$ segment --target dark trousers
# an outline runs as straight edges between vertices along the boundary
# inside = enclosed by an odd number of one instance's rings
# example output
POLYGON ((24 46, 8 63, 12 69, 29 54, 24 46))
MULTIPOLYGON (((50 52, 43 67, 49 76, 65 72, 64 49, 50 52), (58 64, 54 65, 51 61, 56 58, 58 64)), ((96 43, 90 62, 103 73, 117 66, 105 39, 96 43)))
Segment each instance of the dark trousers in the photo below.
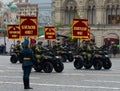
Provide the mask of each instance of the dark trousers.
POLYGON ((23 71, 23 79, 24 87, 25 89, 30 88, 29 83, 29 78, 32 68, 32 66, 24 66, 22 67, 23 71))
POLYGON ((32 69, 32 66, 25 66, 21 67, 23 68, 23 78, 28 79, 29 79, 30 74, 32 69))

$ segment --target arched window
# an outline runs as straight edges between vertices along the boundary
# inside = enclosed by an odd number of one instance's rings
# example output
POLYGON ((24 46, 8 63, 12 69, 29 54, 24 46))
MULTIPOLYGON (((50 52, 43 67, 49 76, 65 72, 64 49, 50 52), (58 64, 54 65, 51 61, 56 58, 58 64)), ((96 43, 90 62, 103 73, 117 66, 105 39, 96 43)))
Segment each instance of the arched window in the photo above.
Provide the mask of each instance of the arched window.
POLYGON ((88 6, 87 13, 87 17, 90 25, 91 23, 91 6, 88 6))
POLYGON ((111 15, 111 11, 109 6, 107 6, 106 11, 106 18, 107 16, 106 20, 107 24, 109 24, 111 20, 111 17, 108 15, 111 15))
POLYGON ((89 24, 95 24, 96 20, 95 21, 96 15, 96 8, 94 0, 89 0, 87 3, 87 16, 89 24))
POLYGON ((106 7, 106 24, 120 24, 120 9, 118 3, 120 1, 114 0, 109 1, 111 0, 109 0, 105 3, 106 7))
POLYGON ((67 25, 72 23, 72 19, 75 18, 77 18, 77 8, 76 3, 72 0, 68 0, 65 4, 65 8, 64 13, 65 11, 65 15, 64 18, 65 16, 64 20, 64 24, 66 24, 67 25))
POLYGON ((96 13, 95 4, 92 8, 92 24, 95 24, 96 21, 95 20, 96 16, 95 18, 96 13))

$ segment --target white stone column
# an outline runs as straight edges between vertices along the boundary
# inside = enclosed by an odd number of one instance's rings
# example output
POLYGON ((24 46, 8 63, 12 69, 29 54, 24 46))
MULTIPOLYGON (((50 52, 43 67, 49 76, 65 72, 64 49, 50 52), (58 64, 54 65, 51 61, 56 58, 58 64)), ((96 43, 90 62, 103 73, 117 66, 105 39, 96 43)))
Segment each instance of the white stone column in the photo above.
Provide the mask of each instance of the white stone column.
POLYGON ((102 8, 99 6, 97 6, 96 9, 96 24, 102 24, 102 8))
POLYGON ((92 33, 94 34, 95 38, 95 42, 98 47, 102 46, 103 42, 103 37, 102 30, 97 28, 93 30, 92 33))
POLYGON ((53 20, 54 18, 55 23, 60 23, 61 19, 61 9, 60 11, 61 5, 61 1, 59 0, 60 1, 56 0, 54 3, 54 15, 53 20))

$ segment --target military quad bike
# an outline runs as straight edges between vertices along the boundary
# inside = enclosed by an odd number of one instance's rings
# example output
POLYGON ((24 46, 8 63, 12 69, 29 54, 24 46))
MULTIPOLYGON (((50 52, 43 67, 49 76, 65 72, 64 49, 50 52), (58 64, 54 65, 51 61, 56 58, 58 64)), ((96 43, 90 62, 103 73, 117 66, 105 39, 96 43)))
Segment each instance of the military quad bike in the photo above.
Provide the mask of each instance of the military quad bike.
POLYGON ((19 57, 20 53, 19 51, 15 51, 13 47, 13 45, 11 45, 10 54, 11 58, 10 56, 10 62, 13 63, 17 63, 19 61, 21 64, 22 62, 20 55, 19 57))
POLYGON ((46 73, 51 73, 53 71, 53 67, 55 71, 58 72, 58 73, 63 71, 64 67, 64 66, 59 56, 55 56, 52 52, 48 51, 45 51, 41 54, 43 55, 36 55, 35 60, 36 58, 36 61, 33 66, 33 68, 34 68, 36 72, 41 72, 42 70, 46 73))
POLYGON ((66 49, 61 50, 57 50, 57 55, 61 56, 62 58, 62 62, 66 62, 68 60, 70 62, 72 62, 74 59, 72 51, 65 48, 66 49))
POLYGON ((17 63, 19 61, 21 64, 22 62, 22 61, 19 55, 20 54, 15 53, 11 53, 10 62, 13 63, 17 63))
POLYGON ((95 52, 98 52, 96 53, 102 56, 101 61, 102 61, 102 65, 104 69, 110 69, 112 67, 112 63, 107 52, 108 51, 101 50, 101 49, 95 52))
POLYGON ((101 50, 94 50, 92 54, 92 58, 91 56, 90 60, 88 60, 88 56, 86 54, 82 55, 76 55, 75 57, 74 66, 76 69, 80 69, 84 66, 85 69, 89 69, 93 66, 95 70, 101 70, 103 66, 104 69, 110 69, 112 65, 112 64, 109 58, 107 53, 105 51, 101 50))
POLYGON ((93 64, 92 65, 92 60, 88 60, 88 56, 86 52, 81 52, 81 54, 80 55, 76 55, 75 57, 74 66, 76 69, 81 69, 83 67, 86 69, 90 69, 91 68, 93 64))

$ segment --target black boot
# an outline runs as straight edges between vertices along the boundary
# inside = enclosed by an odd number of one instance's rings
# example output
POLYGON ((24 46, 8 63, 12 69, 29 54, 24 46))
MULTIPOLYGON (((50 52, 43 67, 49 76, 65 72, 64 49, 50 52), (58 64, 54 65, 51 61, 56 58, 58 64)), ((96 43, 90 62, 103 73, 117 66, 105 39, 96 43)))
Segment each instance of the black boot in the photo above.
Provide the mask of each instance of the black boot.
POLYGON ((24 77, 23 79, 24 87, 25 90, 27 87, 27 81, 24 77))
POLYGON ((34 89, 29 86, 29 79, 23 79, 24 87, 24 89, 34 89))
POLYGON ((30 84, 29 81, 29 79, 26 79, 26 87, 23 89, 34 89, 32 88, 31 88, 29 84, 30 84))

